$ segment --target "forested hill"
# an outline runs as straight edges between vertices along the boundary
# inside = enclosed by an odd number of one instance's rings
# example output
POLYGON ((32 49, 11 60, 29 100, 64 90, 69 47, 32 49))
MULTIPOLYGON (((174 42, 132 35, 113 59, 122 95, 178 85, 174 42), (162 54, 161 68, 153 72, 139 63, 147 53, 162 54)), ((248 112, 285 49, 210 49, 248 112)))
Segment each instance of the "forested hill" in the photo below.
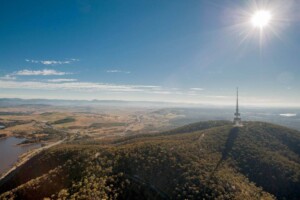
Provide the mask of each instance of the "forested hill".
POLYGON ((64 144, 48 150, 33 158, 19 169, 9 180, 0 182, 0 199, 41 199, 46 198, 59 199, 266 199, 300 199, 300 132, 276 125, 258 122, 247 122, 244 127, 235 128, 228 122, 216 122, 212 121, 192 124, 181 128, 155 135, 150 135, 128 138, 122 141, 115 141, 106 144, 86 141, 64 144))

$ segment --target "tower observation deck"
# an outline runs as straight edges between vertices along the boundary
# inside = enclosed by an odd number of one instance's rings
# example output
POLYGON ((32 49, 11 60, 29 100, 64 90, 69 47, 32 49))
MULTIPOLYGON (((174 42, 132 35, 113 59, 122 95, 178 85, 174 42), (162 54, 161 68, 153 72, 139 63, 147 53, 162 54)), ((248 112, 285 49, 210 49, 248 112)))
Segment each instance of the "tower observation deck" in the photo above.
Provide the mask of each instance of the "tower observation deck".
POLYGON ((241 127, 243 126, 242 123, 239 111, 239 105, 238 96, 239 98, 238 93, 238 89, 237 87, 237 92, 236 107, 236 112, 234 114, 235 118, 234 116, 234 120, 233 122, 235 127, 241 127))

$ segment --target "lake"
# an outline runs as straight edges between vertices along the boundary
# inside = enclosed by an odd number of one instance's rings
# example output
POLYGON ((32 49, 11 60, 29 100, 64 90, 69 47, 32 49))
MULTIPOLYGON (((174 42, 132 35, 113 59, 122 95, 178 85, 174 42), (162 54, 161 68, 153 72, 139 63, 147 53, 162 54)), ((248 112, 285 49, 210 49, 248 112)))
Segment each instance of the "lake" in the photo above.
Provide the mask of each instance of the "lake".
POLYGON ((35 144, 23 146, 17 146, 17 144, 18 144, 25 140, 25 139, 18 138, 14 137, 10 137, 8 138, 0 139, 0 174, 4 173, 4 172, 9 170, 18 159, 19 156, 31 149, 37 148, 41 146, 41 144, 35 144))

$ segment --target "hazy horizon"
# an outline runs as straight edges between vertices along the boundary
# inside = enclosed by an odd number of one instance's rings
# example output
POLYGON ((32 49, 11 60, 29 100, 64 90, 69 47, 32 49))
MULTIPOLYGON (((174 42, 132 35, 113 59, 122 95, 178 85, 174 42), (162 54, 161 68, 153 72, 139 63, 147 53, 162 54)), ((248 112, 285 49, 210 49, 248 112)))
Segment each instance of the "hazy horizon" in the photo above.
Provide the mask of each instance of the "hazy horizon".
MULTIPOLYGON (((92 105, 93 102, 98 102, 101 104, 102 102, 115 104, 115 106, 123 106, 122 103, 129 103, 133 108, 135 102, 140 104, 135 106, 141 107, 143 105, 147 107, 152 106, 164 108, 170 108, 174 107, 181 108, 179 107, 186 108, 223 108, 230 109, 234 110, 236 106, 236 99, 233 101, 227 104, 206 103, 194 102, 166 101, 136 100, 130 100, 108 99, 69 99, 47 98, 49 99, 43 98, 0 98, 0 102, 2 100, 8 100, 25 101, 30 104, 36 104, 36 102, 41 103, 38 101, 49 103, 51 106, 51 101, 55 102, 56 101, 62 101, 66 103, 64 105, 68 106, 68 102, 86 102, 85 106, 92 105)), ((300 106, 294 105, 282 105, 262 104, 239 104, 240 109, 256 109, 254 108, 261 109, 259 108, 266 109, 287 109, 287 110, 295 108, 299 110, 300 106)), ((79 107, 83 104, 78 104, 79 107)))

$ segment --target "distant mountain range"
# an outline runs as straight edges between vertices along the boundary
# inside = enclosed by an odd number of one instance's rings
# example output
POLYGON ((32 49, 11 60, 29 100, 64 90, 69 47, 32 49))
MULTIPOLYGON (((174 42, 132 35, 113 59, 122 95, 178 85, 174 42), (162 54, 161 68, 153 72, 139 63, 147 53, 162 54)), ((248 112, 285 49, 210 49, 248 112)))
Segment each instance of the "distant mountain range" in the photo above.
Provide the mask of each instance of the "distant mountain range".
MULTIPOLYGON (((217 120, 232 120, 235 107, 234 102, 232 106, 223 106, 199 104, 190 104, 166 102, 138 101, 101 100, 73 100, 29 99, 7 98, 0 98, 0 107, 5 108, 5 107, 26 106, 37 108, 51 106, 57 106, 77 108, 81 107, 94 107, 110 109, 115 107, 124 108, 153 108, 155 113, 165 115, 169 113, 174 113, 179 116, 171 121, 176 126, 180 126, 198 121, 217 120)), ((240 109, 242 120, 255 121, 263 121, 278 124, 299 130, 300 130, 300 108, 264 107, 244 106, 242 105, 240 109)), ((87 110, 91 111, 90 108, 87 110)))
POLYGON ((137 135, 108 141, 78 140, 57 146, 41 153, 30 160, 7 179, 0 182, 0 199, 40 199, 44 198, 63 199, 229 199, 286 199, 293 200, 300 199, 300 132, 273 124, 258 122, 244 122, 244 127, 238 128, 232 127, 232 123, 227 121, 209 121, 191 124, 172 130, 156 134, 137 135))
POLYGON ((145 101, 133 101, 111 100, 73 100, 41 99, 30 99, 8 98, 1 98, 0 101, 0 107, 12 106, 29 105, 43 105, 64 106, 102 106, 100 105, 107 106, 114 106, 135 107, 143 107, 147 106, 154 107, 178 107, 205 106, 202 104, 193 104, 177 103, 167 102, 145 101))

